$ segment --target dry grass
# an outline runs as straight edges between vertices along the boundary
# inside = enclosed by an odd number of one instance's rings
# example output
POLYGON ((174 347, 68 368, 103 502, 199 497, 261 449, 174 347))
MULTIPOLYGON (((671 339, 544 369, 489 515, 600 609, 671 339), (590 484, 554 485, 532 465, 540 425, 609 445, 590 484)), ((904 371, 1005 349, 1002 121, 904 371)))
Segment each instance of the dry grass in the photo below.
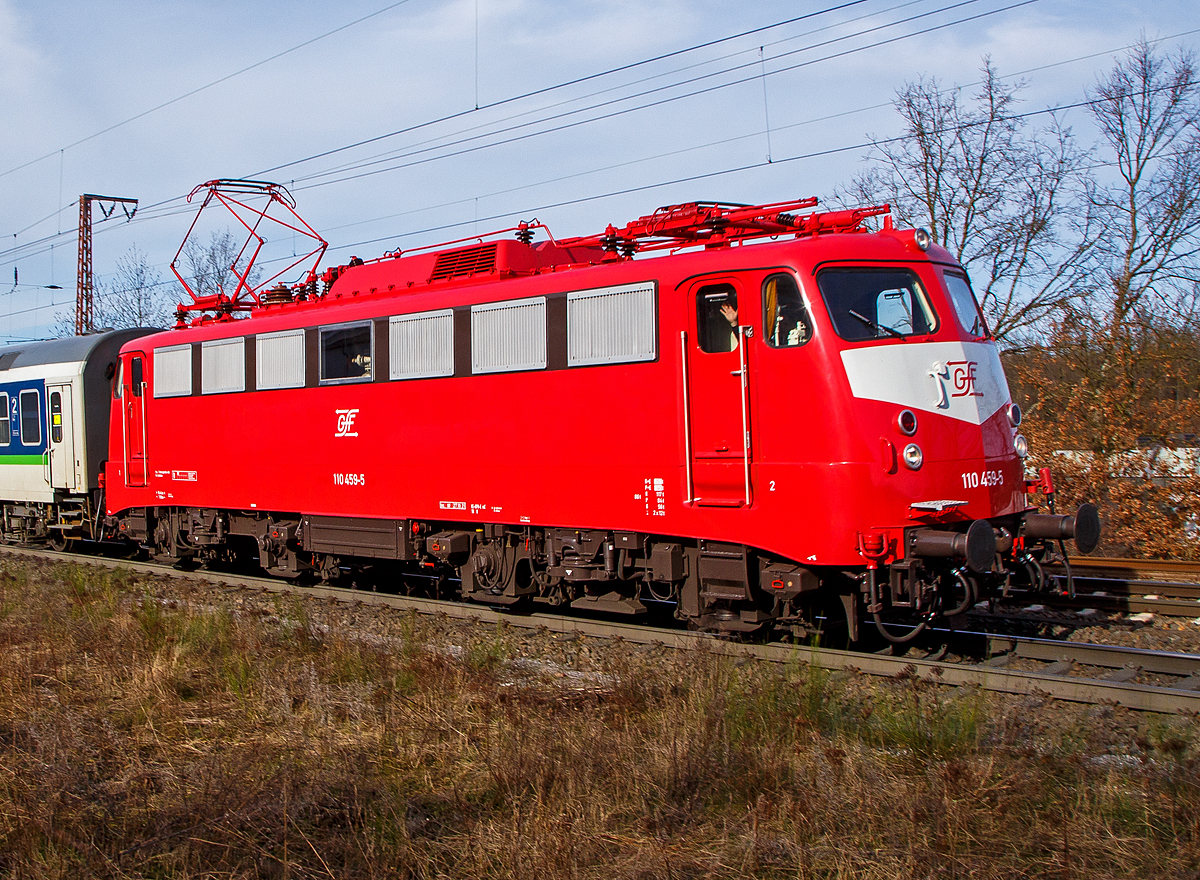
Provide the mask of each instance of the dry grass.
POLYGON ((906 680, 883 686, 797 664, 788 670, 692 654, 597 645, 593 654, 537 636, 547 649, 574 654, 577 669, 512 661, 531 644, 485 626, 448 633, 444 624, 387 613, 372 627, 318 626, 325 605, 297 600, 168 603, 164 585, 91 568, 26 564, 0 559, 0 875, 7 877, 493 877, 502 878, 879 877, 1196 877, 1200 868, 1200 784, 1196 772, 1200 731, 1195 720, 1134 717, 1111 709, 1067 710, 1038 701, 1003 701, 906 680))

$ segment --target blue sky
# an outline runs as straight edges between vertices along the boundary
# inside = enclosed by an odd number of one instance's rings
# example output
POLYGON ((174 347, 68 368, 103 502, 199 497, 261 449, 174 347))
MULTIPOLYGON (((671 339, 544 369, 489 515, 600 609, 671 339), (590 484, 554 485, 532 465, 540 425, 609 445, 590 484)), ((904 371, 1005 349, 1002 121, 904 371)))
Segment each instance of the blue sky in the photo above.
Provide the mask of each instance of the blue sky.
MULTIPOLYGON (((86 192, 139 198, 143 207, 131 224, 120 216, 96 225, 93 265, 100 281, 135 243, 165 277, 193 213, 181 200, 195 185, 215 177, 263 177, 291 187, 303 217, 332 244, 326 264, 472 235, 537 217, 561 237, 594 233, 672 203, 700 199, 759 203, 813 195, 828 197, 862 167, 866 135, 889 136, 899 129, 890 101, 905 82, 924 76, 970 88, 985 54, 1003 75, 1024 80, 1024 110, 1076 103, 1121 50, 1144 34, 1168 51, 1200 45, 1192 4, 993 0, 830 0, 823 2, 551 2, 540 0, 354 0, 337 3, 0 1, 0 340, 43 337, 74 302, 78 195, 86 192)), ((1071 109, 1064 117, 1085 145, 1094 138, 1085 112, 1071 109)), ((280 261, 293 253, 290 237, 269 241, 263 257, 280 261)))

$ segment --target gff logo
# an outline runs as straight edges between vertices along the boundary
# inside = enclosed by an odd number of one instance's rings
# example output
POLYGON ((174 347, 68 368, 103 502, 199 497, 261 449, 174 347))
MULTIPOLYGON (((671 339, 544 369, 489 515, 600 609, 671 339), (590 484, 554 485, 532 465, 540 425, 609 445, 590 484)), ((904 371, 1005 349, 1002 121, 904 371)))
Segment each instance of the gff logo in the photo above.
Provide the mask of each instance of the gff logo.
POLYGON ((983 396, 982 392, 976 391, 976 378, 978 362, 972 361, 962 361, 960 362, 948 362, 946 367, 950 368, 954 391, 952 397, 983 396))
POLYGON ((337 420, 337 429, 334 437, 358 437, 358 431, 352 431, 359 409, 355 408, 353 409, 340 409, 336 410, 337 420))

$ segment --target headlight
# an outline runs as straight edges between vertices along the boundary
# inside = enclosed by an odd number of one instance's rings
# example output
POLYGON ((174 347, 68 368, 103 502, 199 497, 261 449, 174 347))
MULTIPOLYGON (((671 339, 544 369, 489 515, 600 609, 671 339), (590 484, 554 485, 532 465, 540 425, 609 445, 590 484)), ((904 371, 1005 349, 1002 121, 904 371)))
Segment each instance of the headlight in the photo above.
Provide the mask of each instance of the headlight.
POLYGON ((1028 442, 1023 436, 1018 434, 1014 440, 1014 450, 1019 457, 1023 459, 1028 455, 1028 442))
POLYGON ((923 461, 923 453, 920 447, 916 443, 911 443, 904 447, 902 456, 906 467, 915 470, 919 469, 922 465, 923 461))
POLYGON ((921 251, 927 251, 932 242, 931 232, 923 228, 919 228, 914 231, 914 242, 921 251))
POLYGON ((1022 411, 1018 404, 1011 404, 1008 409, 1008 417, 1011 425, 1015 428, 1020 426, 1022 419, 1022 411))

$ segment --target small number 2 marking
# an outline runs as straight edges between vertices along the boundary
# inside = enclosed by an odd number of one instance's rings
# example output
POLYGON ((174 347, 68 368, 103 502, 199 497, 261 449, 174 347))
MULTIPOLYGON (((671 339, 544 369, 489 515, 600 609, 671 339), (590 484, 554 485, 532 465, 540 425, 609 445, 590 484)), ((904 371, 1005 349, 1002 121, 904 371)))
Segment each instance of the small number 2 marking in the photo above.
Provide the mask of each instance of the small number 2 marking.
POLYGON ((771 480, 769 484, 769 491, 775 491, 776 487, 776 482, 775 480, 771 480))

